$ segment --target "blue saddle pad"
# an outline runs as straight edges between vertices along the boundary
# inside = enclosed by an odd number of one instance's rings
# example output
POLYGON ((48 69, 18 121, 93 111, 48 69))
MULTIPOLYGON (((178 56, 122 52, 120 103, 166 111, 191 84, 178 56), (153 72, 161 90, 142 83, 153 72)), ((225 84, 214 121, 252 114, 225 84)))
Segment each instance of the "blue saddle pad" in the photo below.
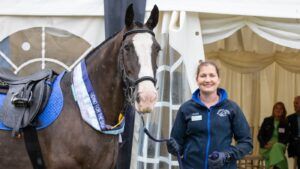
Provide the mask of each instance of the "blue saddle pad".
MULTIPOLYGON (((58 75, 53 83, 53 86, 52 91, 48 100, 48 102, 45 107, 43 112, 39 114, 38 113, 37 119, 38 117, 38 124, 37 128, 38 130, 43 129, 47 127, 51 124, 57 119, 60 114, 63 107, 63 96, 62 91, 60 86, 60 82, 65 72, 62 72, 59 76, 58 75)), ((6 96, 5 94, 0 94, 0 107, 2 107, 6 96)), ((12 128, 6 127, 0 120, 0 129, 5 130, 12 130, 12 128)))

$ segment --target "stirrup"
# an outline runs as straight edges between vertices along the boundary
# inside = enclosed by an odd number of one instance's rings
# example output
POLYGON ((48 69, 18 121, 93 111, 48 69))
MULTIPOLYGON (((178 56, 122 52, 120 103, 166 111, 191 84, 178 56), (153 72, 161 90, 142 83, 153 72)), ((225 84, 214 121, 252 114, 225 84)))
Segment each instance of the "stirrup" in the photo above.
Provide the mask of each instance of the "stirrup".
POLYGON ((11 102, 13 104, 17 107, 29 107, 31 105, 32 99, 32 90, 29 95, 29 97, 20 97, 16 96, 20 93, 16 93, 12 95, 11 102))

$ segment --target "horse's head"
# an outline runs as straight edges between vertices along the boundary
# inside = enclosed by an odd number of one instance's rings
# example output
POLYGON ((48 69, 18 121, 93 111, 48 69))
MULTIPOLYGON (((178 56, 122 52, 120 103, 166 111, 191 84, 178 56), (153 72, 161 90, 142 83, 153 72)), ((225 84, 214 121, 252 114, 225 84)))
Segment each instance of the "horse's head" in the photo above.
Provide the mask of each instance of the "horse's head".
POLYGON ((156 79, 156 72, 157 66, 156 62, 158 54, 160 50, 160 46, 156 40, 154 36, 153 29, 157 25, 158 21, 159 10, 156 5, 152 10, 149 18, 145 24, 137 23, 133 21, 134 16, 133 7, 131 4, 127 9, 126 13, 125 22, 126 26, 123 30, 123 41, 122 46, 120 52, 120 60, 119 64, 121 68, 123 78, 126 88, 126 98, 132 102, 135 102, 135 107, 137 111, 142 113, 151 112, 153 109, 157 99, 157 91, 155 87, 156 79))

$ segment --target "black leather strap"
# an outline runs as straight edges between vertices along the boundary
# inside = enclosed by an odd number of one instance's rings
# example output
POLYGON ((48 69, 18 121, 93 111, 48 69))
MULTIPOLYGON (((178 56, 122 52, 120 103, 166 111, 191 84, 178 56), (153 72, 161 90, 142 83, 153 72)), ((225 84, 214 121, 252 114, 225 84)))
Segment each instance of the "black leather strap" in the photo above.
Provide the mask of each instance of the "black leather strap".
POLYGON ((37 132, 35 127, 31 125, 29 125, 23 129, 24 135, 25 147, 26 145, 27 152, 30 158, 33 168, 34 169, 46 169, 42 154, 41 149, 38 138, 37 132))
POLYGON ((138 33, 149 33, 153 36, 155 37, 155 35, 153 31, 152 30, 144 29, 134 29, 136 30, 131 30, 127 32, 125 32, 125 34, 123 36, 123 42, 127 36, 131 34, 138 33))
POLYGON ((140 83, 140 82, 148 80, 153 82, 155 87, 157 80, 154 78, 150 76, 144 76, 140 78, 135 81, 135 85, 139 85, 137 84, 140 83))

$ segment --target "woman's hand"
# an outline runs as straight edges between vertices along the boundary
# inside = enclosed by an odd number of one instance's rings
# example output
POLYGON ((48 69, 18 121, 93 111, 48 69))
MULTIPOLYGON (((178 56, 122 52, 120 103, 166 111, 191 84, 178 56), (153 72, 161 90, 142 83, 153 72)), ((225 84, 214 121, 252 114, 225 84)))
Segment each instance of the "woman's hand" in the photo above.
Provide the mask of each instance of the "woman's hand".
POLYGON ((180 147, 179 145, 174 138, 171 137, 167 142, 167 148, 168 152, 176 156, 179 152, 180 151, 180 147))
POLYGON ((269 149, 271 149, 273 145, 273 143, 272 142, 268 142, 264 147, 264 148, 269 149))

